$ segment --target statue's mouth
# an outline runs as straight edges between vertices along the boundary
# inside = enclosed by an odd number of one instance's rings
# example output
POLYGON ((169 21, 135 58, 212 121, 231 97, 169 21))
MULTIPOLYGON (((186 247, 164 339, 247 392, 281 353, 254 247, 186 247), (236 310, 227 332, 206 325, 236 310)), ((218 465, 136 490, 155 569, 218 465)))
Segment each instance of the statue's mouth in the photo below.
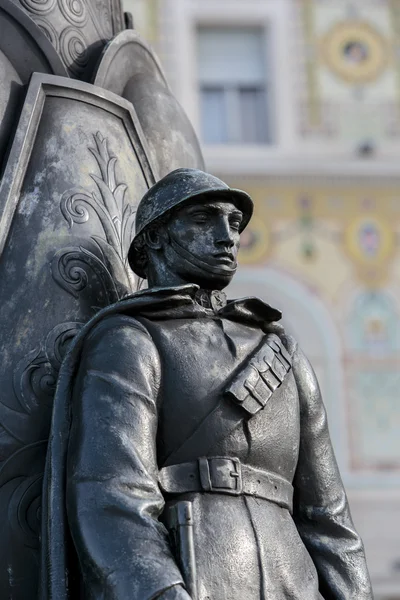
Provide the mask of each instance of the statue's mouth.
POLYGON ((233 254, 229 252, 219 252, 221 253, 214 254, 212 257, 212 261, 214 262, 232 267, 232 266, 236 268, 236 262, 235 258, 233 254))

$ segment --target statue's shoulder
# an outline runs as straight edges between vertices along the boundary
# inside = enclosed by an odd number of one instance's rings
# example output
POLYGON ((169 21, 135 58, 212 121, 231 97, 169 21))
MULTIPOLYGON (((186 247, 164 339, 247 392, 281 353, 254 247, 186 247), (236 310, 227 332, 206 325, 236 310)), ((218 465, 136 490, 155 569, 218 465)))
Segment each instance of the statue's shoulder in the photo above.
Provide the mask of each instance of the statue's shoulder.
POLYGON ((299 345, 296 339, 291 335, 284 334, 281 338, 282 342, 287 350, 291 357, 293 372, 299 392, 300 403, 306 414, 310 415, 321 410, 322 399, 319 384, 315 372, 311 363, 299 345))
POLYGON ((67 363, 73 369, 82 361, 83 355, 105 353, 111 349, 116 352, 133 353, 139 359, 157 361, 158 351, 151 334, 146 326, 152 317, 173 318, 178 308, 192 303, 192 288, 199 286, 181 286, 176 288, 160 288, 145 290, 131 295, 101 310, 83 327, 71 346, 68 355, 67 363))
POLYGON ((282 326, 281 325, 282 331, 277 333, 286 349, 292 358, 297 354, 299 350, 299 346, 297 340, 291 335, 286 332, 282 326))
POLYGON ((291 335, 287 333, 284 327, 281 323, 276 321, 266 322, 263 328, 266 334, 273 334, 277 336, 284 347, 291 357, 293 358, 298 349, 298 343, 296 339, 291 335))
POLYGON ((276 333, 280 338, 282 343, 285 347, 288 353, 290 354, 295 375, 302 374, 309 376, 310 372, 314 377, 314 372, 312 366, 295 337, 293 335, 289 334, 278 324, 274 324, 281 328, 281 331, 276 331, 276 333))
POLYGON ((157 380, 160 369, 160 353, 151 335, 143 323, 137 317, 122 313, 107 314, 98 320, 82 339, 79 354, 75 356, 75 369, 82 373, 92 370, 104 373, 111 372, 127 375, 128 379, 135 369, 143 370, 143 373, 153 373, 157 380))
POLYGON ((174 310, 181 305, 191 301, 188 291, 195 286, 181 286, 177 288, 156 288, 143 290, 135 293, 103 309, 96 314, 86 326, 83 334, 86 339, 91 339, 118 330, 129 330, 134 329, 143 334, 150 336, 150 335, 144 323, 144 317, 149 318, 153 315, 161 315, 165 318, 174 314, 174 310))
POLYGON ((150 333, 140 319, 140 312, 136 311, 128 310, 129 306, 126 306, 122 303, 102 310, 92 321, 88 323, 81 335, 80 345, 83 352, 103 349, 123 349, 128 350, 129 347, 142 348, 149 345, 153 345, 152 339, 150 333))
POLYGON ((96 322, 88 333, 85 339, 94 339, 97 337, 107 335, 114 335, 124 330, 128 331, 133 330, 149 336, 148 330, 143 324, 140 319, 140 314, 133 315, 122 312, 115 312, 117 313, 106 314, 96 322))

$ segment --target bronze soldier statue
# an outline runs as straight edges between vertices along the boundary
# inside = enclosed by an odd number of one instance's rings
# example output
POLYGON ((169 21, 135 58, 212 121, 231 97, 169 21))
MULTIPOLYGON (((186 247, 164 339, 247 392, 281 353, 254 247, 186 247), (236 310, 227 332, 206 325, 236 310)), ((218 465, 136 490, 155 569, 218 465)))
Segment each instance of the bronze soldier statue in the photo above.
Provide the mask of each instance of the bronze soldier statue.
POLYGON ((142 198, 136 215, 136 233, 128 257, 134 273, 148 280, 148 287, 100 311, 77 335, 61 367, 54 408, 45 479, 43 510, 41 599, 172 600, 368 600, 372 595, 362 543, 354 528, 330 440, 324 407, 313 370, 297 344, 278 323, 281 313, 255 297, 227 301, 223 291, 236 272, 240 235, 252 216, 253 204, 248 195, 197 169, 177 169, 158 181, 142 198))
POLYGON ((0 599, 23 600, 37 598, 39 578, 42 486, 54 396, 60 367, 71 340, 96 312, 137 290, 138 280, 129 267, 127 256, 133 235, 136 210, 141 198, 154 183, 177 167, 205 168, 199 143, 187 116, 170 89, 163 70, 153 50, 132 26, 132 17, 123 12, 121 0, 0 0, 0 357, 0 508, 1 518, 0 569, 0 599))

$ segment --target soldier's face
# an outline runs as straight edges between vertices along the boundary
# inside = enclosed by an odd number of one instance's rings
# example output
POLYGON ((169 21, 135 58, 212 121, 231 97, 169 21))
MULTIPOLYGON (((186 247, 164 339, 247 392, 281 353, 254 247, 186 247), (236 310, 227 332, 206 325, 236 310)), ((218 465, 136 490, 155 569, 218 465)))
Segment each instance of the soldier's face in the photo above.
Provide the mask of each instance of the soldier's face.
MULTIPOLYGON (((175 212, 168 226, 168 231, 172 250, 175 255, 175 264, 180 276, 186 281, 193 283, 197 283, 203 287, 222 289, 230 282, 237 268, 237 255, 240 244, 240 236, 239 231, 243 216, 242 212, 231 202, 216 197, 209 199, 198 200, 179 209, 175 212)), ((173 255, 168 257, 173 260, 173 255)))

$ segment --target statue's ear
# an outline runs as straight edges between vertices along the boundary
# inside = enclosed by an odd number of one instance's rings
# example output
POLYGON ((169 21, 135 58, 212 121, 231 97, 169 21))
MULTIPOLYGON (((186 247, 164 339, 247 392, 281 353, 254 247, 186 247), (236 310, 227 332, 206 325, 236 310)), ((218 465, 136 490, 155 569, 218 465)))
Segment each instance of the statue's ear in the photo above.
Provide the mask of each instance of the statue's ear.
POLYGON ((151 228, 147 231, 144 232, 146 245, 153 250, 161 250, 168 238, 168 234, 166 230, 159 227, 157 228, 151 228))

